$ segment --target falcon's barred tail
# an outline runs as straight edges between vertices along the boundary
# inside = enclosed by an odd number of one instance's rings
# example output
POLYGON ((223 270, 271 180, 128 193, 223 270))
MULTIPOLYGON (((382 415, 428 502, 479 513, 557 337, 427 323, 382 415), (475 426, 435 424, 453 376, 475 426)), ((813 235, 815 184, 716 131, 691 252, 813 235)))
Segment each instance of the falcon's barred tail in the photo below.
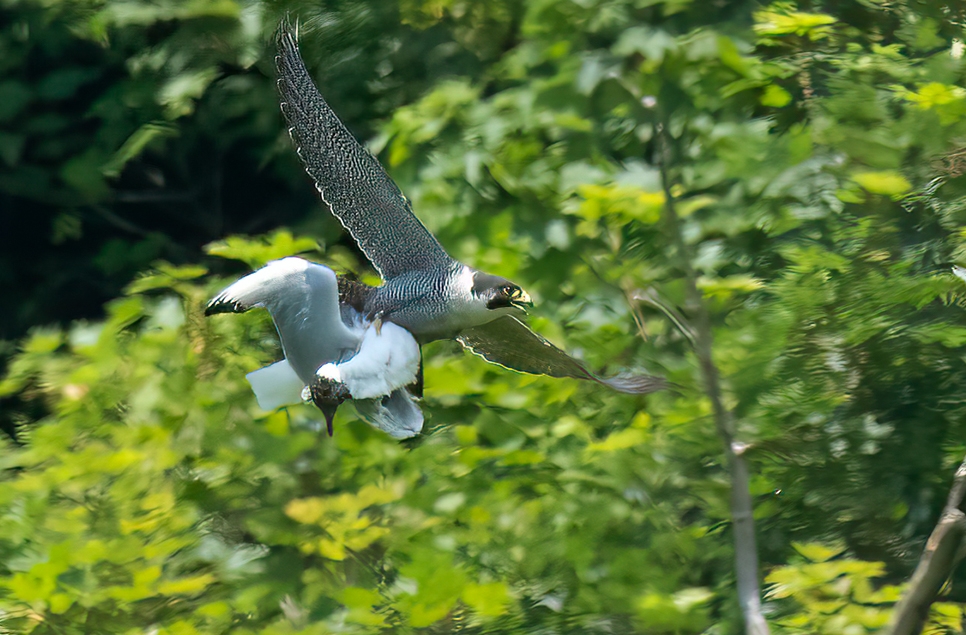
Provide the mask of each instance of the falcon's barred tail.
POLYGON ((594 380, 615 390, 629 394, 647 394, 668 388, 670 384, 666 379, 656 376, 644 374, 624 374, 609 378, 604 378, 594 375, 594 380))

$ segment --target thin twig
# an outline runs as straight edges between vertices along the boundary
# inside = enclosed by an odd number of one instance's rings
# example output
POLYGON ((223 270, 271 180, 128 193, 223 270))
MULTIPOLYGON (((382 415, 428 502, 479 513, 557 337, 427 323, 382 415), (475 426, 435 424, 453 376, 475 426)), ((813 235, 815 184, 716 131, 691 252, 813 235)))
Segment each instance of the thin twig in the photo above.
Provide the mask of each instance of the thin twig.
POLYGON ((693 330, 682 315, 663 299, 654 288, 649 288, 643 291, 639 290, 633 294, 632 299, 637 302, 644 302, 656 308, 662 312, 694 346, 695 344, 695 336, 693 330))
POLYGON ((636 302, 636 298, 631 290, 626 285, 614 283, 606 279, 596 268, 588 258, 580 258, 588 268, 588 269, 600 282, 608 286, 614 287, 620 290, 630 310, 639 334, 643 341, 648 341, 648 336, 645 326, 644 318, 636 302))
POLYGON ((151 189, 153 190, 119 190, 114 192, 113 197, 113 201, 120 203, 158 203, 191 201, 197 198, 197 192, 193 190, 181 191, 151 189))
POLYGON ((636 296, 633 290, 624 285, 621 285, 621 290, 624 296, 625 300, 631 311, 638 333, 642 340, 646 341, 649 339, 643 314, 635 300, 636 296))
POLYGON ((103 205, 95 204, 89 207, 101 218, 117 228, 143 238, 150 236, 151 232, 119 216, 103 205))
POLYGON ((694 345, 707 395, 711 401, 716 429, 724 445, 726 464, 731 476, 731 513, 734 533, 736 574, 739 601, 744 618, 746 635, 769 635, 769 628, 761 612, 761 598, 758 577, 758 564, 749 471, 743 452, 745 445, 735 442, 736 428, 732 412, 725 407, 723 403, 719 372, 712 355, 713 339, 710 316, 697 285, 697 276, 682 232, 668 173, 671 157, 670 140, 665 125, 660 123, 655 126, 654 137, 660 150, 658 160, 665 199, 666 222, 685 277, 687 308, 692 317, 694 345))
POLYGON ((964 538, 966 531, 966 457, 956 472, 944 510, 929 538, 908 587, 893 614, 889 632, 893 635, 914 635, 920 633, 925 623, 931 606, 963 556, 964 538))

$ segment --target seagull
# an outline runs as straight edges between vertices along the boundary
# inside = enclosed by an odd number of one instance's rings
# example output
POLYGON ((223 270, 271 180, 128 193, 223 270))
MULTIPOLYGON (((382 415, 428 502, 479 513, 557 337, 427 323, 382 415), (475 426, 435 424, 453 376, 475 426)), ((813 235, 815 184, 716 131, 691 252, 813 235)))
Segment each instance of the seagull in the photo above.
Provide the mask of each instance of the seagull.
POLYGON ((381 286, 354 285, 350 304, 379 330, 386 322, 402 326, 421 344, 440 339, 456 339, 467 349, 493 363, 520 372, 594 381, 625 393, 646 394, 667 386, 663 378, 640 374, 603 378, 533 331, 519 319, 533 303, 529 295, 520 286, 504 278, 472 268, 452 258, 413 213, 411 205, 374 156, 359 144, 321 95, 304 65, 293 28, 284 21, 277 32, 276 69, 281 108, 298 155, 326 205, 355 241, 384 281, 381 286))
POLYGON ((333 419, 338 405, 352 398, 360 417, 396 438, 407 438, 418 434, 423 425, 423 416, 407 386, 418 386, 420 367, 420 346, 408 331, 395 323, 374 324, 358 311, 340 302, 338 277, 327 267, 294 256, 272 262, 240 279, 217 294, 207 305, 205 315, 245 312, 255 307, 267 308, 277 329, 284 355, 282 360, 246 375, 260 407, 265 411, 304 401, 313 401, 325 415, 328 433, 331 437, 333 419))

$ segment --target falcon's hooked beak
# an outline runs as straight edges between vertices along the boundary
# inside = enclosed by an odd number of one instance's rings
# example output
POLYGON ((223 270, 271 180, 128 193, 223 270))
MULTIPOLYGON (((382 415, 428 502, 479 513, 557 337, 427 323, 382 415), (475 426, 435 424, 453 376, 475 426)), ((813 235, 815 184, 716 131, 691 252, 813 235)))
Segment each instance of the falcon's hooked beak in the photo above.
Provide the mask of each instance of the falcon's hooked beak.
POLYGON ((529 294, 521 288, 514 288, 509 296, 509 302, 511 306, 521 309, 526 313, 526 307, 533 307, 533 302, 529 294))

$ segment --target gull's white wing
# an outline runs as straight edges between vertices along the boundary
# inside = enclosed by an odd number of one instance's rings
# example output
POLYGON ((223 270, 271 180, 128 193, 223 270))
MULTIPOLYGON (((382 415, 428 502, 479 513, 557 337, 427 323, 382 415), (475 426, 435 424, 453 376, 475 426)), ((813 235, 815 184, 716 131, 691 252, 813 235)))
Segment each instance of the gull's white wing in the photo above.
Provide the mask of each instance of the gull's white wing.
POLYGON ((285 356, 297 376, 306 384, 311 383, 316 371, 326 363, 338 361, 349 351, 354 351, 359 343, 359 335, 344 325, 340 315, 337 279, 335 273, 327 267, 295 257, 291 257, 271 262, 226 288, 210 301, 206 309, 206 315, 225 312, 243 312, 255 307, 263 307, 269 311, 278 331, 285 356))
POLYGON ((413 396, 405 389, 399 389, 392 392, 390 396, 376 399, 357 400, 353 402, 357 412, 367 423, 396 439, 403 439, 415 436, 422 430, 424 419, 423 413, 414 400, 413 396))

